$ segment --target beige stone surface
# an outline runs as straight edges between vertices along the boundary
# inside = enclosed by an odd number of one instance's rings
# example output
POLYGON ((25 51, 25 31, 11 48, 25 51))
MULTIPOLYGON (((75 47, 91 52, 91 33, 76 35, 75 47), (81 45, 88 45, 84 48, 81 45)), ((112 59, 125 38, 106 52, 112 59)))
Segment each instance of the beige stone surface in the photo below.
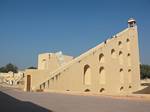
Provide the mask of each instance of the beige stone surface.
POLYGON ((50 58, 49 54, 43 54, 39 55, 38 64, 38 70, 27 72, 25 73, 31 76, 31 91, 35 91, 37 89, 41 89, 45 91, 55 91, 59 92, 63 91, 80 92, 86 92, 106 94, 116 94, 131 93, 138 90, 140 86, 140 74, 139 63, 140 65, 139 59, 138 36, 138 31, 135 22, 129 20, 129 27, 113 36, 102 43, 84 53, 79 56, 64 63, 59 66, 59 63, 55 60, 58 58, 52 58, 52 60, 48 62, 48 58, 50 58), (40 61, 44 59, 44 65, 42 61, 40 61))

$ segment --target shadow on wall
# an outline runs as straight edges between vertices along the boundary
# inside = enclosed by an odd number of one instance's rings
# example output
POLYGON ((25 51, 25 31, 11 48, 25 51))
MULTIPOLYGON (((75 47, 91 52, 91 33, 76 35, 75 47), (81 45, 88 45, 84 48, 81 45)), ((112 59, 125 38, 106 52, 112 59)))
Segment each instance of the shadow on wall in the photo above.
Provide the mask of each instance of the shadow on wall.
POLYGON ((145 86, 147 87, 143 89, 135 92, 133 93, 137 94, 150 94, 150 83, 142 83, 141 86, 145 86))
POLYGON ((48 110, 44 108, 30 102, 24 102, 14 98, 0 91, 0 112, 53 112, 50 110, 48 110))

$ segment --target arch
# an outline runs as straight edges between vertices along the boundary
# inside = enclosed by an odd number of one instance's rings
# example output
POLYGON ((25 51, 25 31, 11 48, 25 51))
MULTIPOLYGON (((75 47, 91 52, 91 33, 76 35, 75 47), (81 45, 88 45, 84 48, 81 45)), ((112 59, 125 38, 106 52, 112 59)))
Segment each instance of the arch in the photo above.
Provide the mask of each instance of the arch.
POLYGON ((90 92, 90 89, 85 89, 84 92, 90 92))
POLYGON ((130 39, 128 38, 126 39, 127 45, 127 49, 130 50, 130 39))
POLYGON ((128 66, 131 66, 131 59, 130 55, 132 54, 128 53, 127 56, 127 62, 128 66))
POLYGON ((42 89, 42 85, 40 85, 40 91, 42 89))
POLYGON ((124 75, 122 67, 119 71, 120 73, 120 82, 123 83, 124 83, 124 75))
POLYGON ((99 56, 99 62, 104 63, 105 59, 104 58, 104 54, 102 52, 99 56))
POLYGON ((106 80, 105 82, 105 70, 103 66, 99 68, 99 84, 105 84, 106 80))
POLYGON ((130 42, 130 39, 128 38, 127 37, 126 42, 130 42))
POLYGON ((128 69, 128 72, 131 72, 131 69, 128 69))
POLYGON ((52 85, 53 83, 54 85, 54 78, 54 77, 50 79, 52 80, 50 80, 52 85))
POLYGON ((129 88, 132 88, 131 84, 130 86, 129 84, 129 88))
POLYGON ((123 69, 121 67, 120 72, 123 72, 123 69))
POLYGON ((120 64, 123 64, 123 52, 121 51, 119 51, 119 60, 120 64))
POLYGON ((47 88, 49 88, 50 82, 50 80, 48 80, 47 83, 47 88))
POLYGON ((112 58, 115 58, 116 56, 115 49, 113 49, 112 48, 111 53, 112 58))
POLYGON ((91 85, 91 69, 89 65, 85 65, 84 68, 84 76, 83 81, 85 85, 91 85))
POLYGON ((58 75, 56 75, 56 82, 58 79, 58 75))
POLYGON ((43 89, 45 89, 46 85, 45 83, 41 84, 43 85, 43 89))
POLYGON ((130 54, 129 52, 127 55, 128 57, 132 55, 130 54))
POLYGON ((123 54, 122 51, 119 51, 119 55, 122 55, 123 54))
POLYGON ((119 48, 120 47, 122 47, 122 42, 120 40, 118 43, 119 48))
POLYGON ((120 87, 120 91, 121 91, 125 88, 123 87, 124 86, 120 87))
POLYGON ((99 92, 101 92, 101 93, 105 91, 104 87, 103 89, 102 87, 99 92))
POLYGON ((131 69, 128 69, 128 78, 130 84, 132 81, 131 69))

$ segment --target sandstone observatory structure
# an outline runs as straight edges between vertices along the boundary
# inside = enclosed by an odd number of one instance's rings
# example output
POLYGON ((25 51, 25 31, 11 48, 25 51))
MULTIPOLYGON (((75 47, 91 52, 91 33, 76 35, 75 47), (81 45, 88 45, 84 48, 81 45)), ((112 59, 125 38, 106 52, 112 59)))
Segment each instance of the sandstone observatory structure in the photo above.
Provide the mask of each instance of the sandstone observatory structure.
POLYGON ((133 92, 138 90, 140 85, 140 78, 139 59, 138 36, 136 21, 133 19, 128 19, 128 28, 115 35, 102 43, 75 58, 68 56, 64 55, 60 52, 56 53, 47 53, 39 55, 38 64, 38 70, 26 70, 25 75, 26 73, 26 77, 25 90, 28 91, 34 91, 38 90, 49 91, 61 91, 84 92, 101 93, 112 94, 133 92))

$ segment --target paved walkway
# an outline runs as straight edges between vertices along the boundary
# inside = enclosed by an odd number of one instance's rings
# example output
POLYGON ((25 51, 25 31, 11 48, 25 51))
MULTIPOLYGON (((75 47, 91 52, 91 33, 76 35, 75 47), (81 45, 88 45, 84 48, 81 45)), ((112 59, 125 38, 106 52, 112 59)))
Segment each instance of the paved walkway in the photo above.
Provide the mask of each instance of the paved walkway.
POLYGON ((27 92, 23 92, 18 90, 14 90, 9 88, 4 88, 0 87, 0 111, 5 112, 17 112, 15 111, 22 112, 150 112, 150 101, 142 100, 128 99, 122 98, 124 99, 118 98, 120 99, 103 96, 86 96, 74 95, 51 93, 41 93, 27 92))

